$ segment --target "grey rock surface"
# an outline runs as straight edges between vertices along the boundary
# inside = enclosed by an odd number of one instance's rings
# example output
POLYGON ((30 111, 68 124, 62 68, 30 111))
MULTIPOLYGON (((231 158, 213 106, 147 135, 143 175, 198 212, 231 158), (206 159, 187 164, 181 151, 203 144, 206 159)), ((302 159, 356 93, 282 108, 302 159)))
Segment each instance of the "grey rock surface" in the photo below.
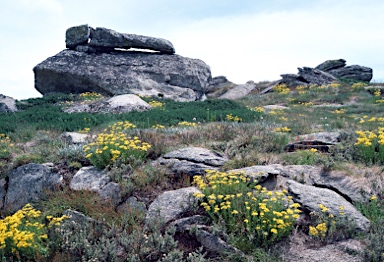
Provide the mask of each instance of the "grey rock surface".
POLYGON ((73 49, 77 46, 79 45, 88 44, 91 32, 91 28, 86 24, 85 25, 81 25, 68 28, 66 31, 66 37, 65 39, 66 43, 66 47, 69 48, 73 49))
POLYGON ((289 194, 293 196, 293 201, 301 204, 302 208, 306 209, 309 212, 314 212, 321 213, 321 208, 317 205, 322 204, 328 208, 328 212, 336 217, 340 215, 340 206, 344 207, 345 218, 346 217, 356 223, 356 229, 363 231, 368 231, 370 224, 369 220, 365 217, 349 202, 338 194, 333 191, 329 189, 314 187, 315 186, 304 185, 292 180, 288 182, 288 190, 289 194))
POLYGON ((218 77, 213 77, 209 83, 208 87, 207 88, 207 92, 206 96, 209 98, 216 98, 222 95, 226 92, 232 88, 236 86, 236 84, 235 84, 230 81, 224 76, 216 76, 218 77))
POLYGON ((299 73, 297 74, 301 77, 308 83, 312 85, 313 84, 319 85, 319 86, 323 85, 327 85, 337 81, 337 78, 331 74, 320 70, 307 67, 302 67, 304 68, 298 68, 299 73))
POLYGON ((76 132, 66 132, 60 135, 60 139, 69 144, 81 144, 89 142, 90 138, 91 139, 90 135, 76 132))
POLYGON ((214 152, 205 148, 197 147, 189 147, 185 148, 182 148, 168 153, 163 156, 163 158, 168 159, 173 159, 184 160, 189 161, 195 163, 202 163, 210 166, 214 166, 219 167, 225 164, 225 162, 229 160, 222 154, 217 152, 214 152))
POLYGON ((0 94, 0 112, 14 112, 18 111, 17 107, 16 106, 16 102, 13 98, 0 94))
POLYGON ((192 194, 198 192, 202 192, 195 187, 189 187, 185 188, 169 191, 164 192, 160 195, 150 204, 146 217, 146 223, 150 222, 153 219, 160 219, 163 224, 165 224, 171 221, 178 219, 180 215, 188 211, 193 207, 194 201, 192 194))
POLYGON ((47 59, 34 67, 35 79, 35 89, 44 95, 51 93, 72 93, 95 92, 108 96, 126 94, 135 94, 151 96, 161 96, 175 100, 182 101, 192 101, 202 99, 207 90, 208 84, 211 78, 210 68, 201 60, 188 58, 177 55, 171 55, 156 53, 150 53, 130 51, 118 51, 107 53, 101 53, 91 54, 69 50, 63 50, 63 51, 47 59))
POLYGON ((199 175, 204 175, 206 169, 216 170, 220 167, 224 165, 228 160, 224 155, 204 148, 196 147, 187 147, 189 148, 184 148, 173 151, 166 154, 155 161, 153 165, 158 165, 166 167, 170 173, 181 175, 186 174, 190 176, 199 175))
POLYGON ((0 180, 0 209, 3 209, 4 208, 4 204, 5 198, 7 192, 6 189, 7 183, 6 179, 2 178, 0 180))
POLYGON ((336 69, 331 70, 328 72, 338 78, 351 79, 351 80, 367 82, 371 81, 371 80, 373 76, 373 71, 371 68, 363 66, 357 65, 350 65, 352 66, 347 66, 336 69))
POLYGON ((234 100, 239 99, 247 95, 253 90, 255 89, 256 85, 253 81, 250 81, 243 85, 238 85, 230 89, 226 92, 217 98, 221 99, 225 99, 234 100))
POLYGON ((339 68, 346 66, 346 60, 342 59, 337 59, 335 60, 328 60, 322 63, 315 67, 315 69, 316 69, 326 72, 330 70, 336 69, 339 68))
POLYGON ((38 202, 44 197, 47 190, 52 190, 56 187, 61 186, 63 182, 63 178, 60 174, 56 173, 49 167, 45 165, 31 163, 26 165, 18 167, 18 168, 8 173, 8 187, 4 204, 4 209, 13 212, 18 210, 28 203, 38 202))
POLYGON ((175 50, 171 42, 164 39, 132 34, 119 33, 113 30, 101 27, 97 27, 93 33, 91 40, 89 45, 98 49, 122 48, 125 49, 135 48, 146 49, 163 52, 169 54, 174 54, 175 50))

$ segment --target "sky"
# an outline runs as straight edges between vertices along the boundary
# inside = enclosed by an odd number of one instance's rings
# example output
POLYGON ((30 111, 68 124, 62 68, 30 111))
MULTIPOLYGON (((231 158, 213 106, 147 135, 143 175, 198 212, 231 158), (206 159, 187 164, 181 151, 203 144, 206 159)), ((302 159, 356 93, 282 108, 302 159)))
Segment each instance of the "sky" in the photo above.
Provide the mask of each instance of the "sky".
POLYGON ((119 0, 0 0, 0 93, 17 99, 24 99, 42 96, 34 87, 34 75, 32 69, 39 63, 65 49, 65 30, 70 27, 85 24, 94 27, 105 27, 119 32, 164 38, 172 42, 178 55, 200 59, 210 66, 213 77, 222 75, 236 84, 243 84, 250 80, 257 82, 278 80, 281 74, 297 73, 297 68, 305 66, 314 67, 327 60, 344 58, 349 66, 356 64, 373 68, 373 82, 384 82, 384 1, 380 0, 230 0, 119 0))

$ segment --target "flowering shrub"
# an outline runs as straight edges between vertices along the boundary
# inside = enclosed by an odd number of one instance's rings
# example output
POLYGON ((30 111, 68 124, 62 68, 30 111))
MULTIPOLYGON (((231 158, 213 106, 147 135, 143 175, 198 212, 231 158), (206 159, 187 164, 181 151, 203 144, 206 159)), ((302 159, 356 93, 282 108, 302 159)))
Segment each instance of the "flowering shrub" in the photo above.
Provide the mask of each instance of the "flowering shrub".
POLYGON ((344 210, 344 206, 339 206, 339 214, 336 216, 328 212, 328 208, 322 204, 317 204, 321 212, 310 212, 311 218, 315 220, 316 224, 315 226, 309 226, 309 235, 318 240, 323 242, 327 242, 327 239, 331 240, 333 238, 337 239, 338 238, 343 237, 343 233, 344 235, 351 234, 345 231, 349 230, 345 228, 348 224, 348 220, 345 216, 344 210))
POLYGON ((163 129, 166 127, 163 125, 157 124, 151 127, 154 129, 163 129))
POLYGON ((291 197, 286 196, 287 191, 269 191, 252 181, 241 172, 220 172, 211 170, 207 170, 205 176, 195 176, 193 182, 201 189, 202 193, 195 193, 194 196, 200 200, 200 204, 215 222, 223 221, 225 223, 224 227, 227 233, 234 234, 237 239, 237 244, 241 244, 257 245, 266 247, 276 241, 289 234, 293 228, 295 220, 299 217, 300 210, 297 208, 301 205, 292 202, 291 197))
POLYGON ((243 119, 237 116, 233 116, 232 114, 227 114, 226 117, 227 122, 228 121, 239 122, 243 121, 241 120, 243 119))
POLYGON ((47 231, 49 227, 60 225, 61 221, 69 217, 66 216, 58 217, 47 216, 47 220, 51 221, 47 224, 43 223, 44 218, 42 216, 41 211, 34 209, 30 204, 26 204, 23 208, 12 215, 0 220, 0 249, 2 253, 2 260, 5 257, 14 257, 18 259, 22 258, 33 259, 36 255, 45 256, 48 254, 48 244, 47 240, 48 238, 47 231))
POLYGON ((251 108, 253 107, 248 107, 249 110, 254 111, 260 113, 264 112, 264 108, 262 107, 257 107, 251 108))
POLYGON ((98 168, 104 168, 114 163, 117 159, 121 160, 123 164, 133 164, 132 161, 144 159, 152 145, 142 141, 136 136, 132 138, 122 132, 127 129, 134 128, 136 126, 127 121, 126 121, 124 122, 119 122, 106 129, 105 132, 98 135, 95 142, 90 143, 84 147, 85 154, 87 152, 86 158, 90 160, 92 164, 98 168))
POLYGON ((354 145, 358 148, 359 157, 367 164, 373 164, 378 163, 384 164, 384 127, 379 127, 377 132, 369 131, 355 131, 358 136, 357 141, 354 145))
POLYGON ((8 159, 11 157, 12 153, 10 149, 14 146, 11 142, 10 138, 4 134, 0 134, 0 159, 8 159))
POLYGON ((352 84, 351 88, 354 90, 360 90, 365 89, 363 88, 367 86, 367 84, 362 82, 360 82, 352 84))

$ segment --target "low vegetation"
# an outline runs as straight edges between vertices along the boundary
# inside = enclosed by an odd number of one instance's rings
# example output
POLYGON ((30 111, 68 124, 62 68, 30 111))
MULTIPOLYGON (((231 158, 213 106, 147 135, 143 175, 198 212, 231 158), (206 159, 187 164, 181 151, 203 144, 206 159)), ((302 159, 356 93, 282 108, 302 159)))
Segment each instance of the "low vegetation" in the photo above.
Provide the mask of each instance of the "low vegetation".
MULTIPOLYGON (((273 92, 261 95, 255 92, 237 101, 211 99, 201 102, 177 102, 165 99, 143 98, 154 107, 150 111, 116 114, 64 113, 61 109, 76 102, 89 103, 102 98, 99 94, 89 93, 78 95, 55 95, 17 101, 20 111, 13 113, 0 113, 0 175, 4 179, 9 171, 25 164, 52 162, 64 176, 66 183, 81 167, 93 165, 108 171, 112 179, 122 185, 126 198, 134 196, 150 203, 162 191, 195 185, 203 192, 194 196, 199 202, 195 212, 210 217, 213 230, 247 255, 249 261, 280 261, 279 255, 272 251, 300 231, 319 246, 352 237, 359 239, 367 246, 360 255, 364 261, 384 261, 384 185, 383 181, 384 147, 384 101, 382 92, 365 90, 366 83, 341 83, 331 85, 290 88, 278 85, 273 92), (355 234, 348 218, 344 218, 342 205, 338 217, 329 216, 326 205, 320 204, 321 213, 310 214, 311 219, 306 223, 297 225, 297 220, 304 210, 297 204, 293 203, 286 191, 269 191, 241 173, 225 171, 254 165, 297 164, 320 166, 326 170, 348 170, 354 176, 366 176, 375 192, 367 203, 355 203, 356 207, 371 221, 370 231, 366 235, 355 234), (150 166, 151 161, 170 151, 187 146, 202 146, 225 154, 230 158, 221 171, 207 171, 207 175, 191 178, 169 176, 160 169, 150 166), (284 146, 299 135, 327 131, 340 131, 342 140, 327 153, 313 149, 291 152, 284 152, 284 146), (65 131, 85 133, 96 138, 84 146, 70 145, 58 137, 65 131), (279 105, 269 110, 265 105, 279 105)), ((64 188, 50 194, 47 200, 34 207, 27 206, 14 214, 2 214, 0 233, 0 248, 3 261, 119 261, 119 257, 111 251, 113 246, 120 245, 125 261, 247 261, 242 258, 214 254, 205 250, 195 241, 178 237, 172 226, 165 231, 156 224, 144 229, 144 213, 138 209, 122 215, 91 192, 73 192, 64 188), (83 228, 79 225, 66 225, 63 212, 68 209, 76 210, 107 225, 100 228, 83 228), (53 221, 63 223, 60 230, 48 230, 53 221), (78 233, 69 236, 68 229, 78 233)))

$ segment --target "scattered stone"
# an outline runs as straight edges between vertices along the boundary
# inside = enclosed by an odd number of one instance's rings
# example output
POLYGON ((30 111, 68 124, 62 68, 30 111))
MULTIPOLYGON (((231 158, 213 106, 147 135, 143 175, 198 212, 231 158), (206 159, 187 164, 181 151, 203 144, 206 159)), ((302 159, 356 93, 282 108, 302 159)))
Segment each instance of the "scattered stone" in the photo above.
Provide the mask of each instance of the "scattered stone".
POLYGON ((106 53, 89 54, 70 50, 65 50, 47 59, 34 67, 35 79, 35 89, 44 95, 52 93, 73 93, 96 92, 108 96, 126 94, 136 94, 144 96, 160 96, 179 101, 192 101, 204 99, 211 76, 210 68, 203 61, 175 55, 129 51, 117 51, 106 53))
POLYGON ((117 110, 120 112, 141 111, 145 111, 151 109, 152 107, 138 96, 136 95, 131 94, 128 94, 124 95, 119 95, 111 98, 106 101, 110 108, 117 110))
POLYGON ((161 223, 166 224, 172 221, 177 219, 184 213, 188 211, 193 207, 195 200, 192 195, 193 193, 202 192, 195 187, 188 187, 175 190, 169 191, 164 192, 155 199, 151 204, 148 209, 146 217, 146 224, 154 219, 160 219, 161 223))
POLYGON ((91 137, 87 134, 84 134, 76 132, 66 132, 62 134, 61 133, 60 137, 62 140, 68 144, 83 144, 89 142, 90 138, 91 137))
POLYGON ((306 185, 301 184, 292 180, 288 182, 288 190, 289 194, 293 196, 293 201, 299 203, 303 208, 309 212, 314 212, 321 213, 322 211, 318 205, 321 204, 328 208, 328 212, 336 217, 340 215, 340 206, 343 206, 344 208, 345 217, 356 223, 356 229, 363 231, 368 231, 370 224, 369 220, 360 213, 352 204, 335 192, 329 189, 322 188, 306 185))
POLYGON ((106 48, 108 50, 116 48, 130 49, 131 48, 147 49, 151 50, 158 51, 168 54, 174 54, 175 50, 171 42, 164 39, 132 34, 127 34, 119 33, 113 30, 100 27, 97 27, 93 33, 93 35, 89 44, 92 47, 103 50, 106 48))
POLYGON ((284 147, 284 151, 292 152, 298 150, 307 150, 313 148, 318 150, 322 152, 329 152, 330 148, 340 142, 340 132, 317 132, 319 133, 314 133, 302 135, 295 138, 296 141, 292 142, 288 144, 284 147))
POLYGON ((290 108, 285 106, 277 105, 267 105, 262 107, 265 109, 268 110, 289 110, 290 108))
POLYGON ((83 167, 75 174, 70 183, 69 187, 73 190, 87 190, 97 192, 100 197, 105 200, 112 201, 113 205, 118 205, 121 200, 121 190, 120 186, 116 183, 112 182, 109 176, 105 172, 94 167, 83 167))
POLYGON ((4 204, 4 209, 9 211, 14 212, 22 208, 25 204, 37 202, 43 199, 47 190, 52 190, 62 185, 63 181, 63 177, 52 170, 51 168, 44 165, 31 163, 20 167, 8 173, 8 187, 4 204))
POLYGON ((147 211, 145 204, 143 202, 139 202, 136 197, 129 197, 125 202, 117 207, 117 211, 120 213, 129 213, 135 210, 137 210, 141 212, 146 213, 147 211))
POLYGON ((195 215, 194 216, 183 218, 176 220, 170 223, 169 226, 174 226, 176 230, 176 232, 184 232, 189 230, 193 227, 195 227, 199 225, 205 225, 209 222, 209 218, 207 216, 195 215))
POLYGON ((209 83, 209 84, 207 88, 207 94, 206 94, 208 98, 216 98, 222 95, 226 92, 232 88, 236 86, 237 85, 227 80, 228 79, 224 76, 217 76, 219 77, 214 77, 209 83))
POLYGON ((14 112, 18 111, 15 100, 13 98, 0 94, 0 112, 4 112, 8 113, 10 112, 14 112))
POLYGON ((230 89, 222 95, 217 98, 221 99, 225 99, 234 100, 239 99, 247 95, 253 90, 255 89, 256 85, 253 81, 248 81, 246 84, 242 85, 238 85, 230 89))

